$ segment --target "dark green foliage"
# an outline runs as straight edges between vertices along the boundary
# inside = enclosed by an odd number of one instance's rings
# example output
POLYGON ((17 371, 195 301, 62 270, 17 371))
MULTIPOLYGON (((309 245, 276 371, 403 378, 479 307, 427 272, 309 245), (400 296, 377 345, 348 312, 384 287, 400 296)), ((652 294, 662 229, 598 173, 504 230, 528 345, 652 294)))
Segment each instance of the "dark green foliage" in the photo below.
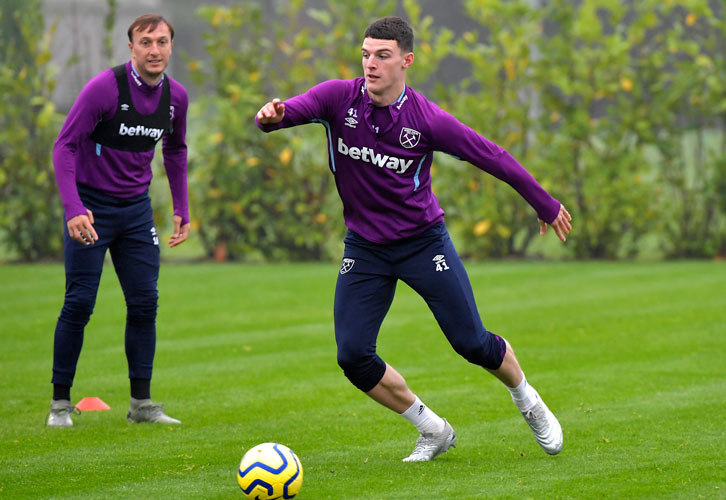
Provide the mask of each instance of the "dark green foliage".
MULTIPOLYGON (((409 0, 400 5, 416 31, 416 61, 408 76, 412 86, 429 89, 432 97, 466 123, 511 152, 556 197, 565 203, 576 219, 567 252, 577 258, 620 258, 638 255, 642 237, 654 234, 668 256, 709 256, 724 252, 723 180, 725 111, 717 90, 722 87, 724 12, 711 12, 705 1, 637 2, 629 6, 613 0, 594 0, 579 5, 563 0, 536 7, 530 1, 465 1, 466 14, 481 28, 456 35, 422 14, 418 1, 409 0), (469 77, 447 84, 437 70, 442 61, 453 58, 469 68, 469 77), (691 75, 698 75, 696 93, 691 75)), ((212 61, 225 60, 232 73, 215 65, 203 74, 217 85, 216 107, 202 101, 200 110, 224 108, 248 119, 242 123, 213 112, 197 140, 212 146, 197 149, 195 183, 226 186, 199 199, 205 211, 225 212, 225 217, 199 217, 208 254, 225 241, 231 256, 243 258, 337 258, 338 246, 329 241, 341 235, 340 210, 326 165, 324 133, 315 125, 265 136, 255 130, 250 120, 260 105, 274 96, 285 97, 303 92, 315 83, 330 78, 351 78, 360 74, 358 51, 361 34, 371 19, 391 13, 395 3, 330 2, 322 10, 303 9, 304 2, 293 1, 275 19, 274 34, 259 30, 260 11, 248 16, 255 3, 236 9, 206 8, 201 13, 209 21, 208 50, 212 61), (247 61, 230 62, 230 58, 252 53, 247 61), (262 81, 250 81, 233 71, 251 74, 262 81), (236 156, 252 150, 254 161, 236 156), (232 23, 236 31, 229 33, 224 23, 232 23)), ((539 230, 533 210, 512 190, 463 162, 438 154, 434 163, 434 189, 448 215, 448 221, 463 254, 481 257, 523 256, 542 252, 541 246, 531 249, 539 230)))
MULTIPOLYGON (((726 254, 726 77, 726 10, 721 3, 696 0, 622 2, 615 0, 533 2, 529 0, 465 0, 461 6, 476 28, 455 32, 437 23, 416 0, 328 0, 313 7, 301 0, 269 4, 245 0, 230 7, 204 6, 197 12, 207 25, 204 35, 206 57, 186 61, 196 95, 189 114, 190 201, 193 229, 207 257, 263 261, 334 259, 339 257, 344 228, 333 177, 328 170, 325 134, 321 126, 313 125, 263 135, 253 124, 254 113, 270 98, 297 95, 322 80, 361 75, 359 44, 365 27, 375 18, 397 12, 410 20, 416 33, 415 60, 407 81, 473 128, 511 152, 574 215, 574 229, 565 246, 554 249, 552 237, 540 241, 535 213, 510 187, 464 163, 441 154, 435 156, 433 184, 461 254, 476 257, 532 256, 615 259, 645 254, 672 257, 712 257, 726 254), (454 64, 464 76, 458 80, 443 72, 454 64)), ((44 31, 39 0, 3 3, 0 22, 4 64, 0 72, 3 100, 0 104, 0 237, 9 250, 27 260, 58 254, 61 213, 49 159, 52 142, 61 121, 50 99, 54 83, 47 46, 53 30, 44 31)), ((167 186, 157 181, 151 188, 158 217, 171 213, 167 186)), ((107 31, 113 19, 116 1, 108 0, 107 31)), ((157 178, 164 175, 156 159, 157 178)))
POLYGON ((46 30, 42 13, 42 4, 39 0, 11 1, 0 3, 0 96, 0 209, 0 240, 6 248, 20 259, 28 261, 57 256, 63 241, 56 236, 62 231, 63 217, 62 208, 56 186, 51 158, 52 146, 61 121, 51 98, 55 83, 54 73, 49 63, 51 58, 50 43, 56 25, 46 30))

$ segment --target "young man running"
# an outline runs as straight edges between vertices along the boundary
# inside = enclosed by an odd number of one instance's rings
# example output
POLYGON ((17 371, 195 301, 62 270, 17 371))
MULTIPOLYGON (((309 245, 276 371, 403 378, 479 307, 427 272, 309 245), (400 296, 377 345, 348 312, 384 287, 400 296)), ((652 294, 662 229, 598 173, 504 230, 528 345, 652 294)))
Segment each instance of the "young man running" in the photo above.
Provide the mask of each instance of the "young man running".
POLYGON ((125 64, 103 71, 86 84, 68 115, 53 150, 54 167, 67 222, 64 240, 66 279, 65 301, 55 330, 53 365, 53 396, 46 424, 53 427, 73 426, 70 394, 83 341, 84 331, 94 307, 105 256, 108 249, 125 296, 127 311, 125 342, 130 382, 130 407, 127 417, 129 421, 180 424, 179 420, 169 417, 159 405, 151 402, 150 385, 156 342, 157 283, 160 263, 159 238, 155 227, 148 191, 152 176, 151 162, 156 144, 163 137, 163 155, 174 206, 174 231, 168 243, 171 248, 185 241, 189 231, 187 180, 187 149, 185 140, 188 97, 182 85, 165 75, 173 45, 174 31, 171 24, 160 15, 147 14, 136 19, 127 30, 131 60, 125 64))
POLYGON ((392 302, 397 281, 402 280, 423 297, 454 350, 470 362, 482 366, 504 383, 542 448, 551 455, 561 452, 563 436, 560 424, 525 377, 510 345, 503 338, 486 330, 482 324, 466 271, 449 237, 440 206, 431 189, 430 168, 434 151, 442 151, 467 161, 511 185, 537 211, 542 235, 550 224, 561 241, 571 229, 571 217, 563 205, 547 193, 509 153, 466 126, 406 85, 406 70, 413 64, 413 32, 409 24, 396 16, 376 20, 366 30, 362 47, 364 77, 346 81, 332 80, 321 83, 305 93, 282 102, 277 98, 265 104, 256 115, 257 125, 265 132, 315 122, 325 126, 329 145, 329 167, 334 174, 348 231, 336 288, 334 309, 338 362, 349 380, 372 399, 407 418, 421 432, 413 451, 404 461, 428 461, 456 445, 456 435, 451 425, 425 405, 409 388, 401 375, 376 354, 376 341, 380 326, 392 302))

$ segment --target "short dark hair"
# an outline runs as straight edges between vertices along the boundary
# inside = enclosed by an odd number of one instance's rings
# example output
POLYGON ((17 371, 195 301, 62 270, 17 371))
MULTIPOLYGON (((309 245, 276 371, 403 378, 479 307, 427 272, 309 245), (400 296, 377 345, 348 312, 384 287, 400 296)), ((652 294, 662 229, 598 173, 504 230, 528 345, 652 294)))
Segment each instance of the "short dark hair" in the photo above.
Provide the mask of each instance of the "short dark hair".
POLYGON ((388 16, 378 19, 369 25, 364 34, 364 38, 368 38, 388 40, 395 40, 404 52, 412 52, 414 44, 414 36, 412 28, 406 21, 399 17, 395 16, 388 16))
POLYGON ((174 29, 171 23, 162 16, 157 14, 144 14, 135 19, 128 29, 128 37, 130 42, 133 42, 133 32, 137 30, 142 33, 148 31, 153 31, 160 23, 164 23, 168 26, 172 41, 174 38, 174 29))

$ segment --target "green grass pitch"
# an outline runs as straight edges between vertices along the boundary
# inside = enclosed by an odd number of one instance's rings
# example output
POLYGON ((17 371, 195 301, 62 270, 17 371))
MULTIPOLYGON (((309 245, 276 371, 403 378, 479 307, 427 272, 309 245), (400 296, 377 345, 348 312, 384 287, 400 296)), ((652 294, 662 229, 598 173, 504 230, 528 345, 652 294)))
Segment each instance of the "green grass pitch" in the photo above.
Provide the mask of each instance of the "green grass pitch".
POLYGON ((48 429, 43 425, 50 398, 53 331, 62 302, 64 274, 61 265, 0 266, 0 499, 241 499, 234 473, 245 450, 259 443, 273 440, 293 448, 305 468, 300 500, 347 500, 611 498, 696 499, 726 497, 726 262, 614 263, 497 263, 467 264, 485 326, 510 340, 528 377, 563 424, 564 452, 552 458, 541 451, 506 391, 491 375, 459 358, 449 347, 422 300, 402 283, 379 338, 379 353, 402 373, 418 396, 456 428, 459 446, 430 463, 402 464, 413 446, 417 433, 405 420, 373 403, 350 385, 336 365, 332 310, 336 264, 264 265, 164 264, 161 269, 157 351, 151 395, 184 425, 171 427, 127 424, 128 385, 123 343, 125 307, 112 267, 106 266, 96 309, 88 328, 73 392, 74 403, 84 396, 100 396, 112 410, 82 414, 72 429, 48 429))

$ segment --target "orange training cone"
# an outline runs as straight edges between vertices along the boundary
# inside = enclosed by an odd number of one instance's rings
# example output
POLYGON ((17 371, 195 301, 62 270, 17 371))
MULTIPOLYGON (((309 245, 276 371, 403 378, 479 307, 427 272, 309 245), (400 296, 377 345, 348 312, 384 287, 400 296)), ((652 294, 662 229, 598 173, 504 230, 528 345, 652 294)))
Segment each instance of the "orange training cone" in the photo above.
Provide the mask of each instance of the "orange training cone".
POLYGON ((79 410, 84 411, 93 411, 108 410, 111 408, 103 401, 97 397, 85 397, 75 405, 79 410))

